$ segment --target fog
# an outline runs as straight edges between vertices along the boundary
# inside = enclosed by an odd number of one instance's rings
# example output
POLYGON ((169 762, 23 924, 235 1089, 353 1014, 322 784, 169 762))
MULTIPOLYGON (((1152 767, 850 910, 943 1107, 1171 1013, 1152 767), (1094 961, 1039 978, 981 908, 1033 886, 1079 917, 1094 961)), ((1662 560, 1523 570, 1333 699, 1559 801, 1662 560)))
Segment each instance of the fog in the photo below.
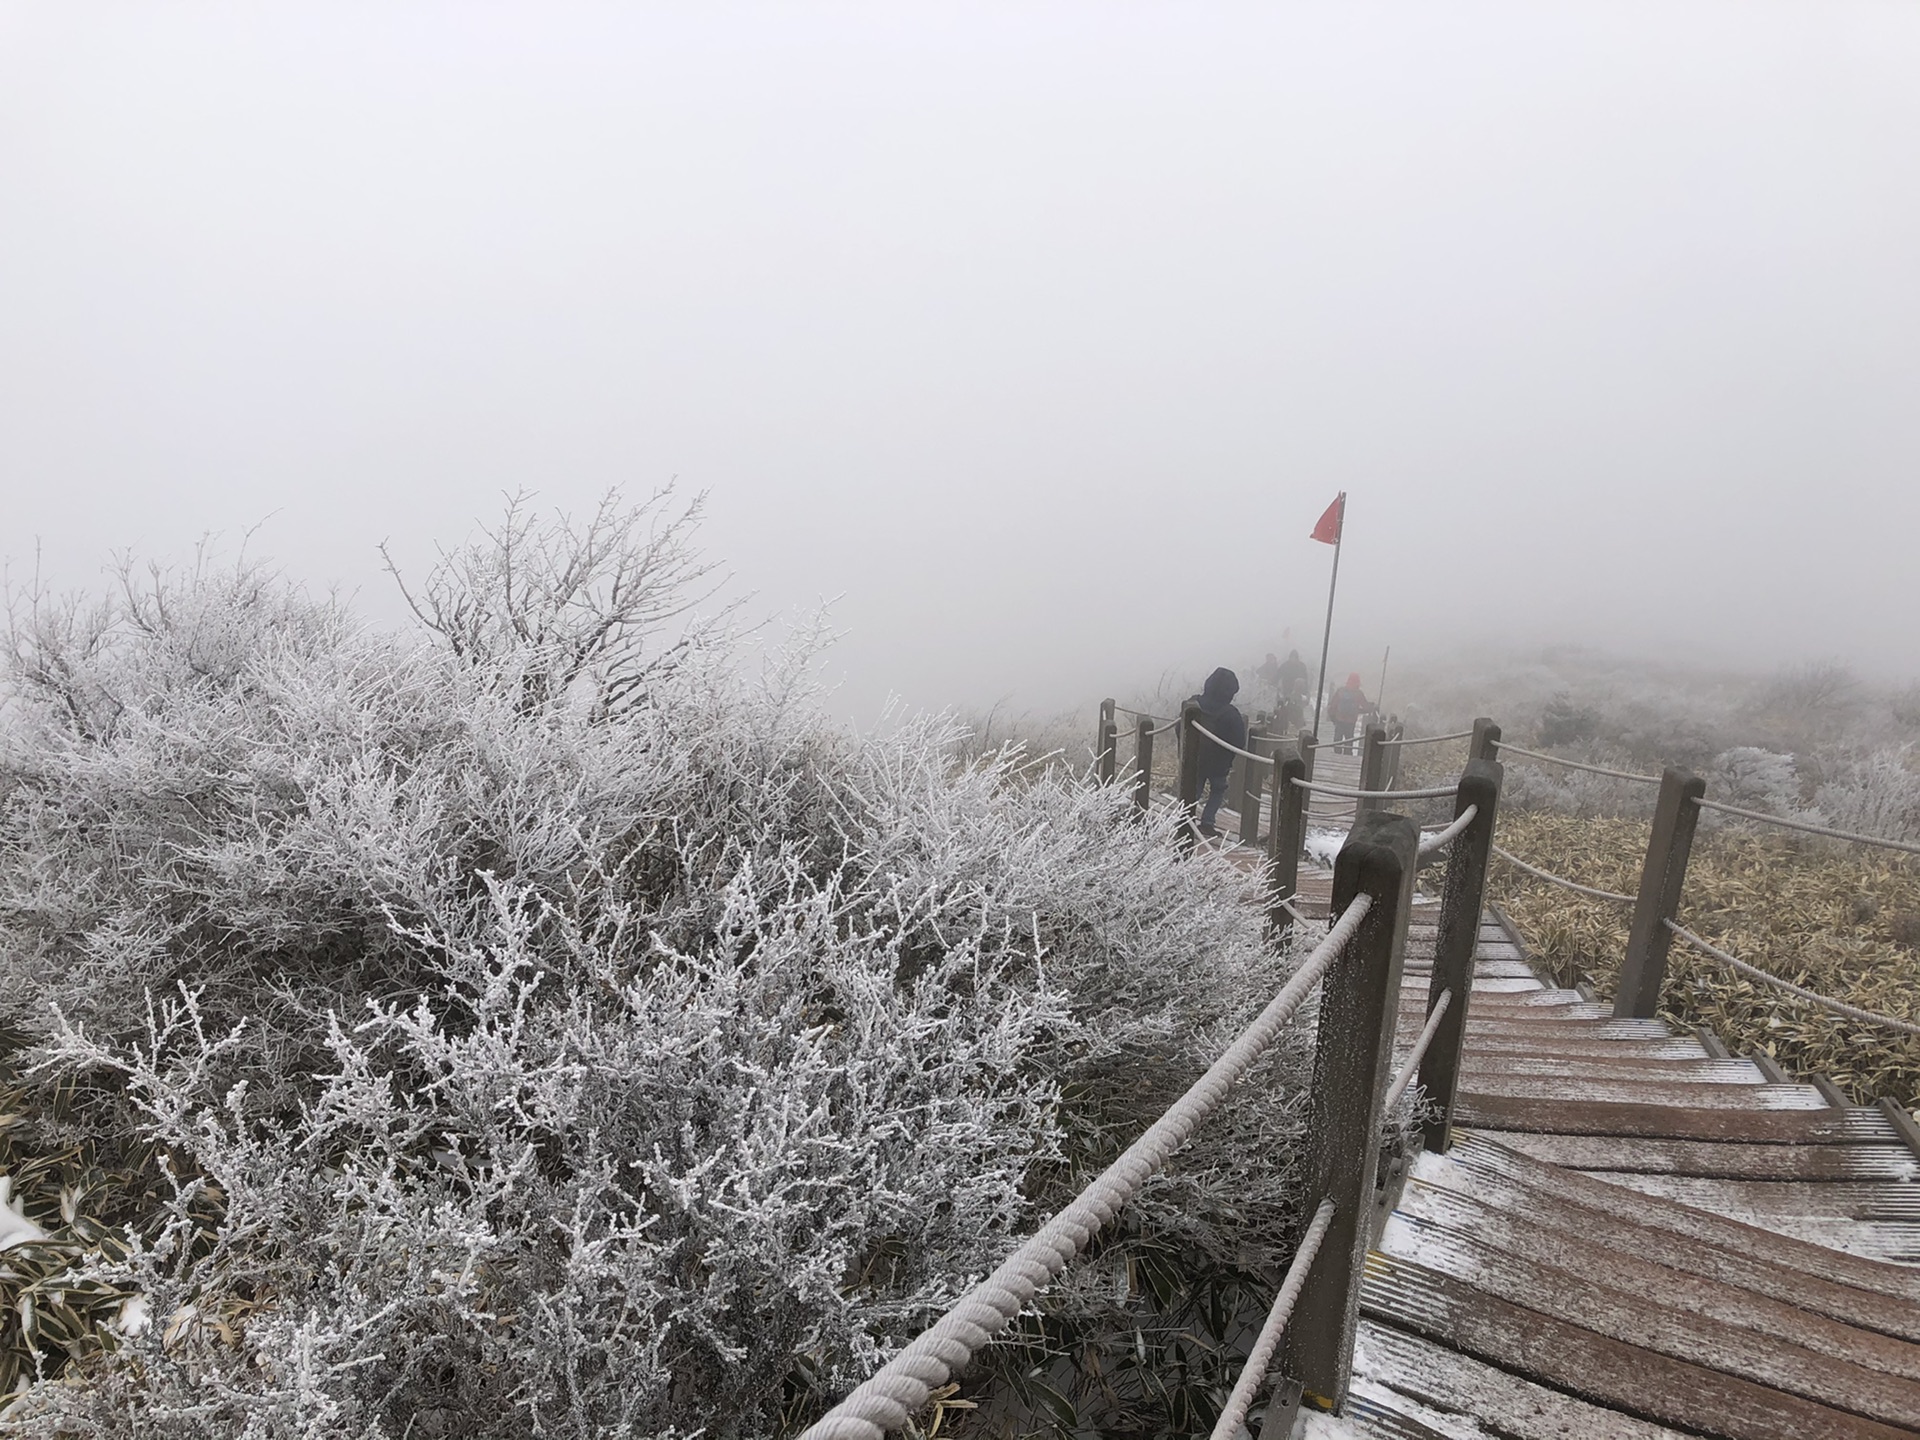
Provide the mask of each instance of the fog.
POLYGON ((1889 677, 1920 673, 1915 567, 1920 514, 1920 10, 1907 3, 1014 5, 90 4, 0 4, 0 546, 16 582, 37 563, 59 585, 93 585, 110 550, 181 557, 205 531, 251 545, 318 587, 339 581, 377 615, 400 613, 376 546, 419 568, 519 487, 576 512, 612 485, 710 496, 704 540, 756 617, 832 604, 841 707, 870 719, 891 692, 916 705, 1061 705, 1273 649, 1283 634, 1317 652, 1330 551, 1306 536, 1335 491, 1351 492, 1333 670, 1475 646, 1571 641, 1719 668, 1834 656, 1889 677))

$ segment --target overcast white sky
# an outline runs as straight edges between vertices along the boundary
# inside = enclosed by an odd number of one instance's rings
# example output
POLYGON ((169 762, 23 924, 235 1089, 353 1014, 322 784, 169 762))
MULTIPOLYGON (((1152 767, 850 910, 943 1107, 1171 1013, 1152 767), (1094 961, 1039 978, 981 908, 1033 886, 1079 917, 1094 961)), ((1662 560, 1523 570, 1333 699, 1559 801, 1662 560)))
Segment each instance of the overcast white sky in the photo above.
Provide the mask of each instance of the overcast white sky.
POLYGON ((377 542, 421 563, 517 486, 578 509, 611 484, 711 491, 707 544, 770 611, 837 596, 848 709, 869 714, 890 687, 916 703, 1063 703, 1266 650, 1287 626, 1316 646, 1329 552, 1304 536, 1336 489, 1353 492, 1334 669, 1511 635, 1763 665, 1834 654, 1897 676, 1920 666, 1920 4, 1819 3, 1020 4, 106 3, 0 3, 0 555, 87 584, 110 549, 170 555, 273 514, 257 544, 314 582, 341 580, 390 611, 377 542))

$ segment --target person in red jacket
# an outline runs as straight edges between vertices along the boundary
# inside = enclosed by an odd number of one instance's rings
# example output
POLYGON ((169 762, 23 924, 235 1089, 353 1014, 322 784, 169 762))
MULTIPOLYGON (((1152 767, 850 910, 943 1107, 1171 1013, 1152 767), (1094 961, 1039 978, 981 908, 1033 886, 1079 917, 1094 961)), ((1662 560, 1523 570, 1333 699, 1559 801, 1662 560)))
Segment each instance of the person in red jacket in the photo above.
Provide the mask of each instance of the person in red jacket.
POLYGON ((1360 721, 1373 707, 1361 688, 1361 676, 1356 672, 1349 674, 1345 685, 1334 692, 1330 702, 1329 715, 1334 727, 1334 740, 1339 753, 1350 754, 1354 751, 1352 743, 1356 727, 1360 721))

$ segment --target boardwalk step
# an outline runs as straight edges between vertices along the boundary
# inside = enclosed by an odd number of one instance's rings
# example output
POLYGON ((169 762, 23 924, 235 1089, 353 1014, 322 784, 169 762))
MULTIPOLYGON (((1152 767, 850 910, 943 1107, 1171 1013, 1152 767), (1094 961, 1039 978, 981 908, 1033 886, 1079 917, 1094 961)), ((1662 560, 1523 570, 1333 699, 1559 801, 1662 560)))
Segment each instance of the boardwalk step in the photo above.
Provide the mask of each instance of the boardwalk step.
POLYGON ((1499 1140, 1522 1154, 1575 1171, 1608 1171, 1749 1180, 1800 1181, 1907 1181, 1920 1179, 1920 1164, 1904 1145, 1795 1145, 1727 1143, 1647 1137, 1546 1134, 1507 1131, 1496 1133, 1499 1140))
POLYGON ((1396 1212, 1397 1220, 1434 1227, 1476 1246, 1484 1243, 1533 1262, 1603 1279, 1609 1288, 1662 1296, 1689 1295, 1702 1312, 1786 1339, 1810 1335, 1800 1343, 1847 1358, 1870 1355, 1887 1370, 1920 1382, 1920 1303, 1859 1284, 1842 1257, 1823 1253, 1819 1270, 1805 1269, 1795 1241, 1763 1229, 1740 1226, 1738 1244, 1708 1241, 1663 1223, 1662 1211, 1643 1212, 1638 1194, 1608 1186, 1579 1201, 1499 1180, 1423 1156, 1396 1212))
POLYGON ((1725 1440, 1881 1440, 1912 1435, 1920 1417, 1920 1387, 1694 1316, 1682 1309, 1632 1301, 1591 1284, 1580 1285, 1560 1309, 1582 1308, 1580 1322, 1517 1303, 1418 1260, 1371 1254, 1361 1296, 1364 1313, 1603 1406, 1725 1440), (1862 1411, 1883 1406, 1893 1409, 1894 1419, 1862 1411), (1702 1356, 1705 1364, 1681 1357, 1688 1352, 1702 1356))
MULTIPOLYGON (((1636 1102, 1603 1098, 1590 1100, 1462 1093, 1456 1113, 1461 1124, 1479 1129, 1590 1136, 1633 1137, 1760 1144, 1865 1145, 1895 1143, 1899 1137, 1879 1112, 1861 1107, 1837 1111, 1824 1106, 1775 1110, 1710 1108, 1688 1098, 1694 1087, 1673 1085, 1653 1100, 1636 1102)), ((1794 1087, 1754 1087, 1776 1090, 1794 1087)))
MULTIPOLYGON (((1473 1171, 1491 1192, 1512 1184, 1603 1212, 1615 1213, 1622 1203, 1622 1187, 1529 1156, 1506 1135, 1495 1139, 1471 1135, 1461 1138, 1448 1154, 1447 1163, 1473 1171)), ((1770 1263, 1814 1277, 1883 1294, 1920 1306, 1920 1271, 1864 1261, 1818 1246, 1769 1235, 1766 1252, 1770 1263)), ((1629 1199, 1632 1224, 1665 1229, 1702 1243, 1734 1250, 1751 1249, 1755 1242, 1755 1227, 1669 1199, 1633 1190, 1629 1199)), ((1842 1156, 1861 1152, 1850 1147, 1830 1151, 1842 1156)))
POLYGON ((1426 1426, 1426 1434, 1494 1440, 1678 1440, 1681 1432, 1647 1421, 1600 1409, 1568 1394, 1537 1385, 1474 1358, 1364 1319, 1359 1326, 1356 1356, 1364 1376, 1356 1384, 1348 1412, 1372 1434, 1397 1436, 1422 1432, 1390 1428, 1395 1422, 1426 1426))

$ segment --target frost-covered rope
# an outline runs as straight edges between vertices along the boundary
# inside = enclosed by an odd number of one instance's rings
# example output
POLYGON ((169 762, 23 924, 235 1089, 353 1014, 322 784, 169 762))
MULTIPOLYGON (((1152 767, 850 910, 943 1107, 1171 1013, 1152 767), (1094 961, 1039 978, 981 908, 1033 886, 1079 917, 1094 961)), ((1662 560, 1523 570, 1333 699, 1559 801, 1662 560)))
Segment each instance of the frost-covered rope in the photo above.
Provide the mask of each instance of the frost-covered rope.
POLYGON ((1387 744, 1400 746, 1419 745, 1471 738, 1474 732, 1470 730, 1440 735, 1415 737, 1401 737, 1388 740, 1387 744))
POLYGON ((1288 897, 1278 902, 1295 920, 1303 924, 1309 924, 1314 923, 1313 919, 1299 910, 1294 902, 1296 897, 1288 897))
POLYGON ((1444 828, 1431 835, 1422 835, 1418 843, 1418 853, 1423 854, 1431 853, 1447 845, 1466 829, 1477 816, 1477 805, 1471 803, 1463 812, 1444 828))
POLYGON ((1906 1034, 1920 1036, 1920 1024, 1852 1006, 1771 974, 1737 958, 1672 920, 1665 920, 1664 924, 1676 935, 1710 956, 1747 975, 1843 1016, 1893 1029, 1906 1034))
POLYGON ((1527 749, 1503 740, 1495 742, 1502 753, 1509 752, 1536 760, 1577 770, 1629 781, 1658 785, 1662 782, 1660 777, 1625 771, 1573 760, 1527 749))
POLYGON ((1365 790, 1336 786, 1320 781, 1292 777, 1292 784, 1313 793, 1353 799, 1416 799, 1450 797, 1457 793, 1457 786, 1401 790, 1365 790))
POLYGON ((1170 723, 1177 723, 1177 721, 1168 721, 1166 717, 1159 716, 1145 711, 1115 704, 1114 709, 1118 712, 1154 721, 1166 721, 1170 723))
POLYGON ((1391 1112, 1409 1087, 1451 1001, 1451 989, 1442 992, 1429 1012, 1426 1022, 1411 1051, 1407 1060, 1388 1088, 1384 1101, 1384 1109, 1391 1112))
POLYGON ((1827 827, 1809 822, 1790 819, 1755 811, 1700 797, 1694 802, 1704 808, 1777 826, 1836 839, 1876 846, 1912 854, 1920 854, 1920 844, 1900 841, 1827 827))
POLYGON ((1046 1287, 1223 1101, 1229 1089, 1264 1052, 1335 961, 1372 906, 1371 896, 1357 895, 1319 945, 1262 1012, 1206 1071, 1123 1155, 931 1326, 810 1428, 800 1440, 881 1440, 888 1431, 902 1428, 946 1382, 1046 1287))
POLYGON ((1492 851, 1508 863, 1533 876, 1571 891, 1599 898, 1627 904, 1636 904, 1636 897, 1580 884, 1531 865, 1515 856, 1497 845, 1492 845, 1492 851))
POLYGON ((1209 1439, 1232 1440, 1240 1434, 1253 1400, 1264 1381, 1277 1346, 1313 1262, 1329 1228, 1334 1211, 1332 1200, 1322 1199, 1289 1268, 1267 1318, 1209 1439))
POLYGON ((1276 763, 1273 757, 1263 756, 1232 744, 1223 740, 1196 722, 1192 726, 1199 734, 1228 751, 1264 765, 1271 765, 1276 763))
POLYGON ((1179 724, 1179 720, 1167 720, 1146 732, 1151 736, 1155 736, 1177 728, 1179 724))

